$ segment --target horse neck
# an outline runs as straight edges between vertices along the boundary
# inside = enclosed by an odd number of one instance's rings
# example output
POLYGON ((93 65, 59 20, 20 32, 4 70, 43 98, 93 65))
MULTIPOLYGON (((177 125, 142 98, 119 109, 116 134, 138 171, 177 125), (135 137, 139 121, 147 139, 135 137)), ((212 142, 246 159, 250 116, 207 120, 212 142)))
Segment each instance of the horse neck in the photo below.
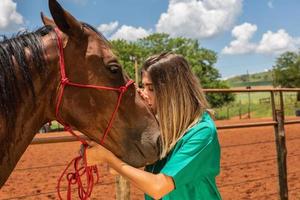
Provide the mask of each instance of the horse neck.
POLYGON ((47 68, 48 72, 46 77, 42 78, 37 75, 33 75, 33 82, 35 89, 36 98, 35 99, 36 103, 32 104, 32 97, 28 94, 22 94, 23 100, 17 108, 17 115, 15 120, 15 124, 12 130, 8 130, 7 126, 4 123, 5 120, 0 118, 0 188, 2 187, 16 165, 22 155, 31 142, 34 136, 38 131, 47 121, 52 121, 55 117, 55 101, 57 88, 59 84, 59 75, 57 61, 58 59, 54 37, 50 35, 44 36, 43 41, 47 58, 47 68))

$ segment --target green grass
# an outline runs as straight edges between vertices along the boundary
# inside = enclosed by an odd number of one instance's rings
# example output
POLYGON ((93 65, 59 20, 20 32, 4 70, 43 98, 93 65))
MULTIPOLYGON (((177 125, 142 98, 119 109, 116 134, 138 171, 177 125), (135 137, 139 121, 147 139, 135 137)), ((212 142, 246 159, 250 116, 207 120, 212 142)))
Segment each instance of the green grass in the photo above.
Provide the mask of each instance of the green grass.
POLYGON ((59 123, 56 121, 52 121, 51 124, 50 129, 52 130, 56 130, 63 129, 63 126, 59 123))
MULTIPOLYGON (((229 104, 220 108, 215 109, 217 115, 217 119, 229 119, 234 117, 238 117, 247 118, 249 109, 249 105, 250 107, 250 117, 255 118, 272 117, 272 112, 271 101, 269 92, 257 92, 253 93, 237 93, 235 101, 229 104), (261 103, 260 102, 261 99, 269 100, 269 102, 261 103), (250 105, 249 104, 249 97, 250 99, 250 105)), ((296 92, 287 92, 283 93, 284 101, 284 108, 286 116, 295 116, 296 109, 300 109, 300 102, 297 102, 296 97, 296 92)), ((275 95, 275 99, 276 107, 279 108, 279 95, 275 95)))
POLYGON ((255 82, 254 81, 250 82, 233 82, 229 83, 229 86, 232 87, 240 87, 255 86, 270 86, 274 83, 271 81, 259 81, 255 82))
MULTIPOLYGON (((272 117, 272 110, 271 103, 260 103, 260 99, 265 99, 270 98, 270 92, 253 92, 249 93, 235 93, 235 101, 223 107, 214 109, 216 112, 216 119, 222 119, 239 118, 240 115, 243 118, 247 118, 248 114, 249 104, 249 96, 250 98, 250 118, 257 118, 272 117)), ((300 102, 297 102, 296 97, 296 92, 285 92, 283 94, 285 106, 285 116, 295 116, 296 109, 300 109, 300 102)), ((51 125, 51 130, 55 130, 64 128, 57 121, 53 121, 51 125)), ((277 108, 279 105, 279 95, 275 95, 275 100, 277 108)))
POLYGON ((227 79, 226 82, 230 87, 237 87, 256 86, 261 86, 272 85, 273 83, 273 72, 270 70, 266 72, 261 72, 253 74, 246 74, 240 75, 227 79))

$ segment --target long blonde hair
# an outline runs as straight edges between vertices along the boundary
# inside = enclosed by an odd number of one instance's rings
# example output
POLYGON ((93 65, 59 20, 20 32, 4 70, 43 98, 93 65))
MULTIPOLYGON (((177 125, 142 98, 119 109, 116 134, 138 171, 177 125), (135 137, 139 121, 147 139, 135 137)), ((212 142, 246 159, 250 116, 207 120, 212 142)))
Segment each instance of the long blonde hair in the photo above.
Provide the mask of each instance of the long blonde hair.
POLYGON ((199 81, 192 71, 188 63, 184 57, 180 55, 172 53, 163 53, 149 57, 145 62, 142 68, 142 74, 147 71, 151 78, 156 100, 158 120, 160 124, 161 138, 161 158, 165 157, 187 130, 197 122, 207 108, 208 110, 208 104, 199 81))

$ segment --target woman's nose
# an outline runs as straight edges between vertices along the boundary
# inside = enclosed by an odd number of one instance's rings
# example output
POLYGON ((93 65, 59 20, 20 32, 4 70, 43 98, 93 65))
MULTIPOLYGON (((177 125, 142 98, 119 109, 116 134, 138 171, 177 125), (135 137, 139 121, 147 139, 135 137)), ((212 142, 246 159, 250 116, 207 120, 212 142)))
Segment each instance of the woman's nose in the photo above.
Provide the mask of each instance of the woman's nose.
POLYGON ((146 95, 146 91, 145 93, 142 89, 137 89, 137 90, 139 94, 144 100, 148 100, 149 99, 147 93, 146 95))

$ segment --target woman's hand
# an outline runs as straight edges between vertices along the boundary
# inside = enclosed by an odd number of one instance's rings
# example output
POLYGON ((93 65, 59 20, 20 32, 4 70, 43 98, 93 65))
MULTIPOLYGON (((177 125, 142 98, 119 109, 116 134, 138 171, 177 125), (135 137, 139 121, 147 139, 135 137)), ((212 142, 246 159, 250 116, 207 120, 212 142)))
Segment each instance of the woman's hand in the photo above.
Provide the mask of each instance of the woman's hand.
POLYGON ((163 174, 153 174, 131 166, 127 164, 123 161, 118 158, 111 152, 102 146, 94 142, 87 142, 91 146, 86 149, 86 153, 87 163, 89 166, 96 165, 102 163, 108 163, 109 166, 118 173, 126 178, 132 182, 136 186, 143 191, 158 200, 171 191, 174 190, 175 186, 172 177, 167 176, 163 174))
POLYGON ((114 156, 112 152, 100 145, 95 142, 91 141, 89 141, 87 142, 89 146, 86 150, 86 154, 87 164, 89 166, 97 165, 103 163, 108 162, 108 159, 113 156, 114 156))

